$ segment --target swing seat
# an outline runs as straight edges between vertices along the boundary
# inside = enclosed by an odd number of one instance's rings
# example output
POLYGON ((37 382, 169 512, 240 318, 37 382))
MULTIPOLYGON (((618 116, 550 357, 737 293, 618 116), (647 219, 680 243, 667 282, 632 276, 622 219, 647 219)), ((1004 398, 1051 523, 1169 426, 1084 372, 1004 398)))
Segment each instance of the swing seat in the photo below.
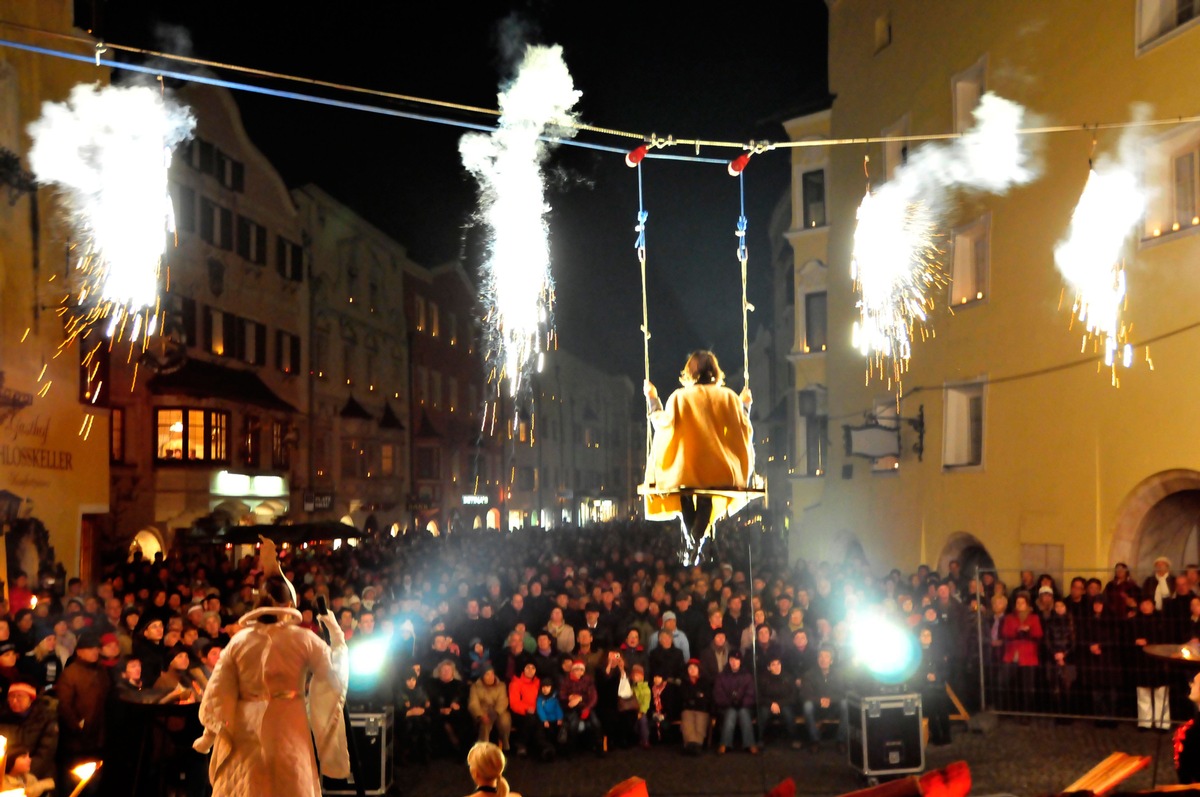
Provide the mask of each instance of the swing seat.
POLYGON ((670 489, 658 489, 655 485, 640 484, 637 489, 637 495, 642 496, 664 496, 669 495, 723 497, 735 501, 747 502, 766 495, 766 490, 753 488, 723 487, 696 488, 683 486, 670 489))

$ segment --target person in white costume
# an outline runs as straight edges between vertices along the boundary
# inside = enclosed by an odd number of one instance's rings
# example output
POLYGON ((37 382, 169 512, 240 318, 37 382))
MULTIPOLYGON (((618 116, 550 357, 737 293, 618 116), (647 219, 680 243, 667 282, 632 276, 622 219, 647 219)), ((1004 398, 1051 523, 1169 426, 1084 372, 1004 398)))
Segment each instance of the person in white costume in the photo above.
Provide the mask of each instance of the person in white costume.
POLYGON ((299 625, 303 616, 295 608, 294 591, 278 569, 273 546, 264 539, 262 561, 264 573, 271 574, 262 585, 256 608, 239 618, 242 629, 233 638, 219 660, 202 698, 199 715, 206 732, 192 745, 201 753, 213 752, 208 769, 214 797, 320 797, 320 774, 335 778, 348 778, 350 771, 343 712, 348 674, 345 638, 332 614, 326 613, 318 619, 329 631, 331 644, 299 625), (314 756, 313 739, 320 759, 320 773, 314 756))

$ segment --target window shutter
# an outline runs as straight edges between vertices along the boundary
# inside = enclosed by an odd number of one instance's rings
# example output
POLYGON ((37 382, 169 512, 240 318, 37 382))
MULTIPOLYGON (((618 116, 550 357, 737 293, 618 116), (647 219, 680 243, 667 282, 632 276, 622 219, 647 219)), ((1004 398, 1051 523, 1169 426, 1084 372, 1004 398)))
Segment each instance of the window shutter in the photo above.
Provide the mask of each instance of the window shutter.
POLYGON ((254 262, 259 265, 265 265, 267 261, 267 232, 266 228, 260 225, 255 225, 255 244, 254 262))
POLYGON ((199 204, 200 210, 200 236, 202 240, 211 244, 215 242, 215 207, 212 202, 202 197, 199 204))
POLYGON ((251 256, 250 248, 251 234, 251 222, 243 216, 237 216, 237 237, 236 250, 238 255, 243 258, 249 260, 251 256))
POLYGON ((244 337, 238 317, 225 312, 222 316, 225 355, 242 359, 244 355, 244 337))
POLYGON ((233 214, 229 208, 219 208, 220 216, 220 240, 219 247, 227 251, 233 249, 233 214))
POLYGON ((290 349, 289 373, 297 373, 300 369, 300 337, 297 335, 289 335, 290 349))
POLYGON ((266 327, 262 324, 255 324, 256 333, 255 336, 255 364, 260 365, 265 365, 266 361, 266 327))
POLYGON ((244 192, 245 170, 244 164, 238 161, 231 161, 232 165, 232 173, 231 186, 234 191, 239 192, 244 192))
POLYGON ((211 352, 213 345, 213 312, 212 308, 206 308, 203 320, 203 347, 205 351, 211 352))
MULTIPOLYGON (((194 299, 183 297, 181 299, 181 316, 180 320, 182 341, 186 346, 191 346, 195 345, 196 331, 196 303, 194 299)), ((211 338, 211 329, 208 334, 211 338)))

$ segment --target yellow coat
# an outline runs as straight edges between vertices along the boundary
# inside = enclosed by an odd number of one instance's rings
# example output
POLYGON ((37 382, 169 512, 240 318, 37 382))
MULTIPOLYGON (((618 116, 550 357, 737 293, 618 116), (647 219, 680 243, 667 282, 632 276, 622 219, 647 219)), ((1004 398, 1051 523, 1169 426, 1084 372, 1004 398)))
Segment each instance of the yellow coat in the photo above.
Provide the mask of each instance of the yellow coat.
MULTIPOLYGON (((737 490, 745 489, 754 470, 754 451, 751 425, 744 406, 738 396, 729 388, 712 384, 684 386, 672 393, 665 406, 650 413, 654 434, 646 476, 646 518, 653 520, 668 520, 680 513, 680 495, 676 491, 681 488, 719 488, 737 490)), ((743 497, 713 495, 713 518, 735 513, 747 502, 743 497)))

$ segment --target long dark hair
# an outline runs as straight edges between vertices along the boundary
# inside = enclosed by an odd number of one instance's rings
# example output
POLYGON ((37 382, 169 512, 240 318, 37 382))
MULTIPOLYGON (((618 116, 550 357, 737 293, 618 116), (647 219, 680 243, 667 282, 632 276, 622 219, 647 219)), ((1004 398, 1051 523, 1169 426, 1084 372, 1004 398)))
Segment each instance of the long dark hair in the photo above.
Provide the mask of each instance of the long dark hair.
POLYGON ((724 385, 724 374, 720 367, 716 356, 713 352, 706 350, 696 350, 690 354, 680 375, 680 382, 685 386, 696 384, 709 384, 724 385))

